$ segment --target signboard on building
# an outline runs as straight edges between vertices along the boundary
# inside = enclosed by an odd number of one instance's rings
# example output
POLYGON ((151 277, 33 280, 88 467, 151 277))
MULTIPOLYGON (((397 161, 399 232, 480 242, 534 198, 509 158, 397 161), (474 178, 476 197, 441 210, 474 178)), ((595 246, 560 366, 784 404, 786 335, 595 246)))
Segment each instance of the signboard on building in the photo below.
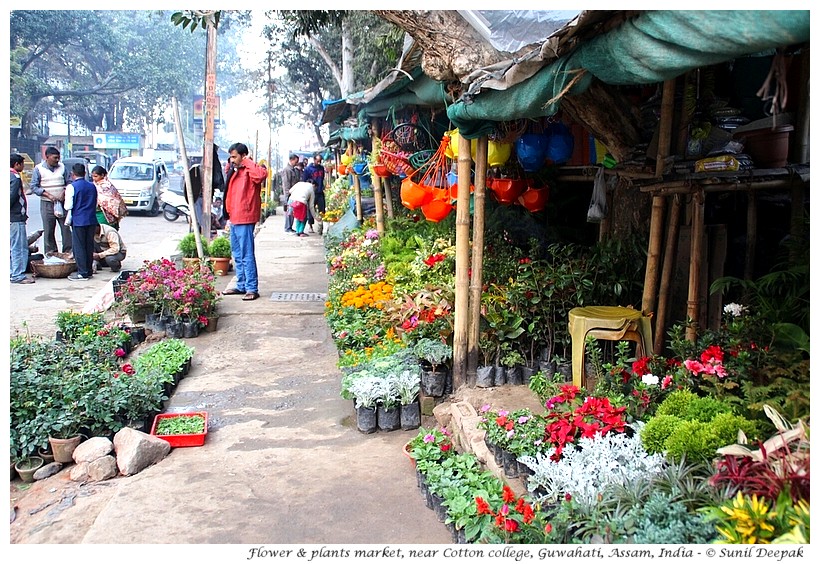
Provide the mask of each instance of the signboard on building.
POLYGON ((107 132, 94 132, 93 137, 94 149, 134 149, 139 150, 141 147, 141 134, 137 133, 107 132))

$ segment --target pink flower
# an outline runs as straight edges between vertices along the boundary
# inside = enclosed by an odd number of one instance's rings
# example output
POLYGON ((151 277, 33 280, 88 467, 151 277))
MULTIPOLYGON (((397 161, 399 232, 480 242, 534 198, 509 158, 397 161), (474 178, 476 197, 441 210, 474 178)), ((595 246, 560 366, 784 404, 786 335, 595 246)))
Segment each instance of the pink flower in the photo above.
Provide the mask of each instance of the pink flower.
POLYGON ((668 376, 665 376, 662 382, 661 387, 662 389, 666 389, 672 382, 674 378, 670 375, 666 375, 668 376))
POLYGON ((125 350, 121 348, 117 348, 114 352, 114 353, 116 356, 121 358, 125 356, 126 354, 125 350))

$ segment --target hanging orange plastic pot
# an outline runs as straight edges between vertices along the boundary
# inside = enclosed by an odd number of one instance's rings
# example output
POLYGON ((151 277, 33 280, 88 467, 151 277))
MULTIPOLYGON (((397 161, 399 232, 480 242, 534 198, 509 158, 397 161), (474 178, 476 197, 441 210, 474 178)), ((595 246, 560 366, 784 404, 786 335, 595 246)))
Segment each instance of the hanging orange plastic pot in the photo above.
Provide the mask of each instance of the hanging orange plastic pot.
POLYGON ((549 197, 549 186, 545 186, 541 188, 528 187, 518 198, 518 202, 530 212, 535 213, 544 209, 548 203, 549 197))
POLYGON ((429 202, 433 197, 430 189, 415 182, 409 176, 402 180, 400 194, 402 205, 413 210, 429 202))
POLYGON ((427 220, 433 222, 438 222, 445 218, 452 211, 453 206, 450 202, 450 193, 449 189, 435 189, 431 191, 431 200, 420 207, 422 212, 427 220))
MULTIPOLYGON (((458 184, 456 183, 451 185, 450 190, 450 197, 453 201, 457 200, 458 196, 458 184)), ((470 186, 470 194, 474 193, 475 189, 475 187, 472 183, 470 186)))
POLYGON ((338 164, 337 166, 337 170, 339 174, 339 175, 344 176, 347 174, 347 165, 343 164, 338 164))
POLYGON ((514 203, 516 200, 527 187, 526 180, 522 179, 498 178, 494 178, 491 188, 496 199, 500 203, 507 205, 514 203))

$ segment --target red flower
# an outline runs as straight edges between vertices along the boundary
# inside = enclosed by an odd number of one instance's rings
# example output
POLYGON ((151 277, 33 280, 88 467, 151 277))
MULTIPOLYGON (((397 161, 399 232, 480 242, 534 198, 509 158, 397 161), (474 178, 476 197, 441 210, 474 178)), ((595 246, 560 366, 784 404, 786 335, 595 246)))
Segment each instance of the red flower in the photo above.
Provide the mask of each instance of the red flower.
POLYGON ((632 365, 632 369, 634 373, 638 376, 643 376, 650 373, 649 365, 650 357, 642 357, 634 362, 632 365))
POLYGON ((504 525, 505 531, 511 533, 513 533, 517 531, 519 527, 518 522, 512 519, 506 519, 504 525))
POLYGON ((114 353, 116 356, 121 358, 125 356, 126 355, 125 350, 121 348, 117 348, 114 352, 114 353))
POLYGON ((532 523, 535 517, 534 511, 530 505, 525 503, 523 507, 522 516, 524 523, 528 524, 532 523))
POLYGON ((502 489, 502 498, 505 503, 509 503, 515 501, 516 497, 514 493, 508 485, 504 485, 502 489))
POLYGON ((552 532, 553 528, 550 522, 545 525, 545 533, 548 535, 552 532))
POLYGON ((492 515, 493 513, 488 503, 480 497, 475 498, 477 514, 480 515, 485 514, 492 515))
POLYGON ((710 345, 701 355, 701 362, 706 363, 713 361, 722 362, 723 360, 724 354, 721 348, 717 345, 710 345))
POLYGON ((450 450, 451 446, 449 443, 445 443, 441 445, 441 451, 446 452, 450 450))
POLYGON ((123 372, 126 374, 131 375, 135 373, 135 370, 131 364, 124 364, 122 367, 123 372))

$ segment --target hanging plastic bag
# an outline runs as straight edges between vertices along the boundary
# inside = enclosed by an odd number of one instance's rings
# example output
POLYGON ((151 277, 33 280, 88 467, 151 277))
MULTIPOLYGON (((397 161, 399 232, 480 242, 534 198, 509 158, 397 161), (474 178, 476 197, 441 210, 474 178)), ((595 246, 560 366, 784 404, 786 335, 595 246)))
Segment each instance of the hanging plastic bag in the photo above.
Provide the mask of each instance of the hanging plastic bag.
POLYGON ((606 181, 603 167, 599 167, 596 173, 591 200, 588 210, 587 221, 591 223, 600 223, 606 217, 607 213, 606 186, 606 181))

